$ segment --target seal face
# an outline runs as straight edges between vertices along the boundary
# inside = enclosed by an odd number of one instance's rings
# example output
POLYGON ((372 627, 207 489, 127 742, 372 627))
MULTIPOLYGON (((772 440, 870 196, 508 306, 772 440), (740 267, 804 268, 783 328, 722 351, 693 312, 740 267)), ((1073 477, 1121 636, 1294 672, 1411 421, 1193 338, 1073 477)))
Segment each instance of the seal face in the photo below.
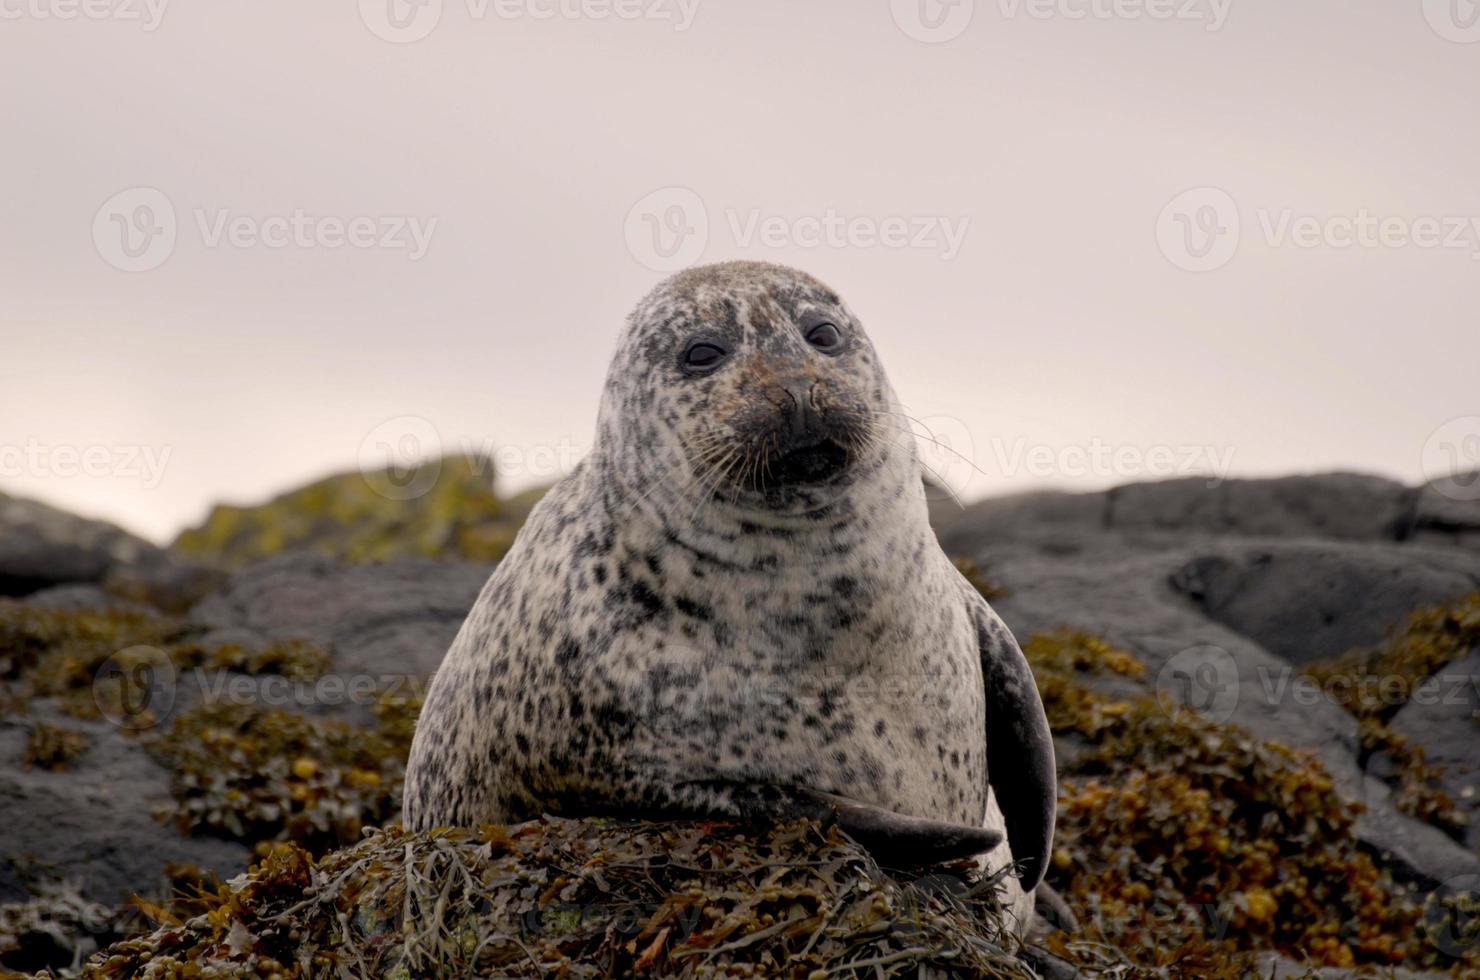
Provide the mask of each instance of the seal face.
POLYGON ((411 828, 529 819, 541 813, 636 812, 736 816, 831 800, 841 822, 867 810, 854 827, 888 836, 891 818, 985 829, 975 851, 1005 835, 1010 846, 991 853, 988 866, 1025 865, 1017 901, 1040 880, 1053 827, 1055 783, 1051 738, 1028 666, 1006 628, 942 553, 929 526, 915 444, 877 355, 858 321, 833 291, 801 272, 755 262, 690 269, 667 280, 639 304, 621 335, 604 390, 594 451, 541 501, 481 594, 432 683, 406 773, 405 823, 411 828))

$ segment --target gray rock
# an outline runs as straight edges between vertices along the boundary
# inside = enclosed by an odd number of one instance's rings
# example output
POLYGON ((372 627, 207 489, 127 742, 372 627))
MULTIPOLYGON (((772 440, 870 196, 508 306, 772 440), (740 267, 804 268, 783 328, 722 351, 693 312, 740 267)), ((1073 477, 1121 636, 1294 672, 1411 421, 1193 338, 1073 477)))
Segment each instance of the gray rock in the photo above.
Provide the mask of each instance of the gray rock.
POLYGON ((74 882, 87 899, 112 905, 159 882, 166 862, 188 862, 230 878, 246 868, 250 851, 240 844, 208 838, 187 838, 153 818, 154 806, 170 802, 169 775, 149 758, 139 743, 104 722, 85 722, 63 717, 39 703, 28 718, 0 717, 0 827, 4 828, 4 847, 0 851, 0 901, 25 901, 29 893, 25 884, 35 876, 74 882), (41 721, 85 732, 93 743, 66 771, 26 770, 19 766, 32 722, 41 721))
POLYGON ((1214 487, 1199 478, 1127 485, 1109 491, 1108 525, 1117 529, 1156 529, 1258 536, 1310 537, 1362 540, 1396 539, 1408 516, 1413 492, 1401 484, 1380 477, 1346 473, 1253 480, 1230 480, 1214 487))
POLYGON ((101 582, 110 572, 165 561, 164 553, 153 545, 110 524, 78 517, 33 500, 0 496, 0 595, 20 596, 56 584, 101 582))
POLYGON ((1299 665, 1380 642, 1416 608, 1459 598, 1480 588, 1480 555, 1457 549, 1430 549, 1399 545, 1304 541, 1223 546, 1182 566, 1173 574, 1172 585, 1199 605, 1208 616, 1259 642, 1265 649, 1299 665))
POLYGON ((436 668, 494 566, 490 565, 428 560, 402 560, 370 565, 348 565, 330 557, 303 552, 256 564, 234 575, 223 590, 201 602, 191 613, 192 622, 208 630, 209 643, 225 639, 246 644, 298 639, 325 647, 333 656, 335 672, 384 676, 429 676, 436 668))
MULTIPOLYGON (((1342 799, 1370 807, 1357 824, 1356 834, 1372 851, 1388 855, 1396 877, 1426 886, 1461 873, 1480 872, 1480 858, 1433 827, 1399 813, 1357 764, 1356 719, 1309 684, 1302 684, 1294 666, 1250 637, 1208 617, 1170 584, 1176 572, 1210 554, 1211 543, 1151 548, 1133 546, 1122 533, 1105 533, 1083 540, 1081 553, 1069 559, 1046 552, 1029 540, 1010 545, 971 543, 958 535, 957 545, 985 566, 1011 591, 992 604, 1020 639, 1064 625, 1097 633, 1139 655, 1148 665, 1147 685, 1190 700, 1177 678, 1184 673, 1199 677, 1198 664, 1210 666, 1211 683, 1203 693, 1215 694, 1202 705, 1215 720, 1227 720, 1265 738, 1313 752, 1328 770, 1342 799)), ((1239 558, 1246 543, 1230 540, 1229 561, 1239 558)))
POLYGON ((1444 789, 1470 816, 1467 843, 1480 851, 1480 650, 1465 659, 1450 665, 1416 688, 1409 700, 1390 723, 1395 731, 1423 749, 1428 762, 1445 768, 1444 789))

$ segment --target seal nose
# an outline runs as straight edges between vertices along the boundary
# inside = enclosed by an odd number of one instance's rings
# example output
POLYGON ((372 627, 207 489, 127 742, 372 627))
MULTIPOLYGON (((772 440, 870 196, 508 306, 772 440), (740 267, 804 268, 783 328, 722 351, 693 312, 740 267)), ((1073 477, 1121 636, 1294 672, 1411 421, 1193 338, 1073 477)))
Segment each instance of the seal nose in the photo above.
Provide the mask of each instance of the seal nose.
POLYGON ((795 438, 819 435, 823 428, 822 420, 815 406, 814 399, 817 382, 811 379, 798 379, 784 382, 782 386, 789 398, 789 403, 786 412, 790 427, 790 434, 795 438))

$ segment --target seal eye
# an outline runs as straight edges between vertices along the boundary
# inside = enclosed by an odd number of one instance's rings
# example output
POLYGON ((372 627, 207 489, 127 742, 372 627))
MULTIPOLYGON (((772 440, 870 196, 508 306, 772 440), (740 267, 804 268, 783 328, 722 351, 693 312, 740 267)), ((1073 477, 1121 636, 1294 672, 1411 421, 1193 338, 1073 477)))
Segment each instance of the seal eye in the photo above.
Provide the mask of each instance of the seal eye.
POLYGON ((812 328, 806 335, 807 342, 819 350, 830 352, 839 349, 842 344, 842 337, 837 327, 831 323, 824 322, 812 328))
POLYGON ((717 367, 726 356, 726 352, 722 348, 710 343, 696 343, 687 349, 683 356, 683 364, 685 368, 695 371, 707 371, 717 367))

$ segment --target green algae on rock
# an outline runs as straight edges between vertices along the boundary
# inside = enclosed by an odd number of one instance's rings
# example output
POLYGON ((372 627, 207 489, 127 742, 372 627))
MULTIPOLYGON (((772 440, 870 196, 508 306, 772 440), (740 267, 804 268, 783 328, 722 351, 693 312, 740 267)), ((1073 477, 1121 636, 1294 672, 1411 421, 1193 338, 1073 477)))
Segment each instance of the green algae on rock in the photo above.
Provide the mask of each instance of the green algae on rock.
POLYGON ((173 546, 185 554, 233 569, 293 549, 308 549, 354 561, 373 561, 404 557, 451 558, 479 561, 497 560, 509 549, 520 524, 542 491, 528 491, 505 503, 494 492, 494 463, 487 458, 452 454, 409 469, 346 473, 322 479, 257 506, 217 505, 202 526, 182 532, 173 546), (404 488, 404 492, 385 492, 387 488, 404 488))

